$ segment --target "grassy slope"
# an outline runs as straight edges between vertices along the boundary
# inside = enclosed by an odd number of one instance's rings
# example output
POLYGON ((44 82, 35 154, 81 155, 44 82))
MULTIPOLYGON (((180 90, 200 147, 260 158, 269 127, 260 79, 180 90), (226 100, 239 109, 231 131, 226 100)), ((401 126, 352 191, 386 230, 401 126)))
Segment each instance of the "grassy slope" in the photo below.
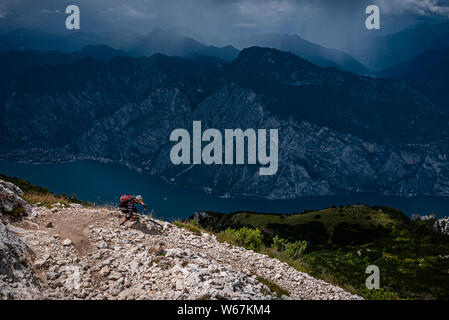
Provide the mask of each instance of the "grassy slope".
POLYGON ((53 193, 48 189, 37 186, 25 180, 15 177, 10 177, 0 173, 0 179, 14 184, 20 188, 24 193, 22 198, 31 204, 37 204, 44 205, 49 207, 53 204, 58 203, 58 202, 66 206, 67 206, 71 203, 76 203, 86 205, 92 205, 92 203, 87 203, 83 201, 76 199, 76 195, 72 195, 72 197, 68 197, 63 193, 60 195, 53 193))
POLYGON ((230 227, 236 229, 246 226, 260 229, 263 233, 266 246, 270 247, 273 235, 278 235, 291 241, 300 240, 307 240, 310 245, 308 251, 295 261, 287 261, 292 265, 315 276, 342 286, 368 298, 437 299, 449 299, 449 238, 436 234, 432 229, 433 221, 412 221, 399 210, 383 207, 370 207, 362 205, 335 207, 317 211, 291 215, 269 214, 261 214, 242 212, 227 215, 212 213, 213 218, 201 225, 207 229, 217 232, 230 227), (368 276, 365 272, 366 267, 372 264, 379 266, 381 275, 381 287, 385 290, 375 293, 365 290, 365 280, 368 276))

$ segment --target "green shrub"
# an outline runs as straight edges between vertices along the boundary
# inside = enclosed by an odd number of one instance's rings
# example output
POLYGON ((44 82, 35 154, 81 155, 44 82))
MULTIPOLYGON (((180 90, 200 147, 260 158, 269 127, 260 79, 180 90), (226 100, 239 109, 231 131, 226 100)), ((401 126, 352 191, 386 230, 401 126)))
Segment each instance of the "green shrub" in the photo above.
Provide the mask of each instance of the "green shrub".
POLYGON ((281 252, 285 250, 285 245, 286 247, 287 240, 285 239, 280 238, 277 234, 273 239, 273 243, 272 247, 277 250, 281 252))
POLYGON ((297 258, 304 253, 307 248, 307 241, 303 241, 299 240, 295 242, 288 242, 285 247, 284 254, 288 257, 296 259, 297 258))
POLYGON ((362 294, 363 298, 367 300, 396 300, 398 299, 397 295, 393 292, 389 290, 381 288, 382 289, 375 289, 371 290, 365 289, 365 290, 362 294))
POLYGON ((218 239, 223 242, 227 242, 234 245, 241 246, 247 249, 253 250, 257 250, 261 248, 263 244, 263 239, 260 229, 252 229, 244 227, 238 230, 229 228, 223 231, 218 234, 218 239))
POLYGON ((202 227, 195 219, 191 219, 190 221, 189 219, 189 223, 194 226, 200 229, 204 229, 202 227))
POLYGON ((303 241, 299 240, 294 242, 290 242, 285 239, 283 239, 276 235, 273 239, 273 243, 272 247, 283 254, 285 257, 296 259, 306 251, 308 245, 307 241, 303 241))

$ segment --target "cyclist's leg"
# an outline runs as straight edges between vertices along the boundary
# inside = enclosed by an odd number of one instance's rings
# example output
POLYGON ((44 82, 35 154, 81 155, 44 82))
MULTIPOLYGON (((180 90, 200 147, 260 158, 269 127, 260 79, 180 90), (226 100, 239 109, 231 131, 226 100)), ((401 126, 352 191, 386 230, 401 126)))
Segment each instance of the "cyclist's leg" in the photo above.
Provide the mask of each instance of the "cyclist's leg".
POLYGON ((135 207, 133 210, 130 210, 130 217, 131 221, 135 221, 136 219, 136 214, 138 214, 138 211, 135 207))
POLYGON ((125 217, 121 224, 122 225, 124 224, 132 218, 132 214, 130 210, 126 209, 122 209, 122 213, 126 214, 125 215, 125 217))
POLYGON ((120 224, 120 225, 124 225, 128 220, 127 216, 126 215, 124 219, 120 224))

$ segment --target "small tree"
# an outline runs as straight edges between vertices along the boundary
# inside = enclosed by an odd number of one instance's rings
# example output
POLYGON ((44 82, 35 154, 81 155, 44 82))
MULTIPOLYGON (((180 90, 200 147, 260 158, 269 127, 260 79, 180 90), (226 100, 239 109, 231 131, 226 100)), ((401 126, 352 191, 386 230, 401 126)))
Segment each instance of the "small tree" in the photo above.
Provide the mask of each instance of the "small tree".
POLYGON ((277 234, 273 239, 273 243, 272 247, 277 250, 281 252, 285 250, 285 245, 286 247, 287 240, 285 239, 280 238, 277 234))
POLYGON ((286 256, 296 259, 300 257, 305 251, 307 248, 307 241, 303 241, 299 240, 295 242, 289 242, 286 244, 284 252, 286 256))
POLYGON ((290 242, 285 239, 283 239, 276 235, 273 239, 273 243, 272 247, 280 252, 285 256, 290 258, 297 259, 302 254, 306 251, 308 243, 304 239, 304 241, 299 240, 295 242, 290 242))

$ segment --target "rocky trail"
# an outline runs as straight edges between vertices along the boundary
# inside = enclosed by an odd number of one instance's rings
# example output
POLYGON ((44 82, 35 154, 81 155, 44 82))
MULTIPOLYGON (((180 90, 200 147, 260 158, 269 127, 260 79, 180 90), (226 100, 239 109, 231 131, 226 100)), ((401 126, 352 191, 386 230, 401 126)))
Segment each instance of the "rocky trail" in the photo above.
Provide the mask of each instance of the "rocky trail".
POLYGON ((339 288, 300 272, 277 260, 255 252, 220 242, 212 235, 205 233, 198 235, 167 222, 157 221, 165 227, 160 232, 147 222, 128 222, 127 226, 119 227, 122 216, 116 209, 101 207, 87 207, 73 204, 67 208, 56 204, 51 210, 45 207, 32 207, 29 215, 8 224, 0 223, 0 298, 9 299, 241 299, 361 299, 339 288), (258 280, 258 276, 275 283, 291 294, 280 298, 258 280))

